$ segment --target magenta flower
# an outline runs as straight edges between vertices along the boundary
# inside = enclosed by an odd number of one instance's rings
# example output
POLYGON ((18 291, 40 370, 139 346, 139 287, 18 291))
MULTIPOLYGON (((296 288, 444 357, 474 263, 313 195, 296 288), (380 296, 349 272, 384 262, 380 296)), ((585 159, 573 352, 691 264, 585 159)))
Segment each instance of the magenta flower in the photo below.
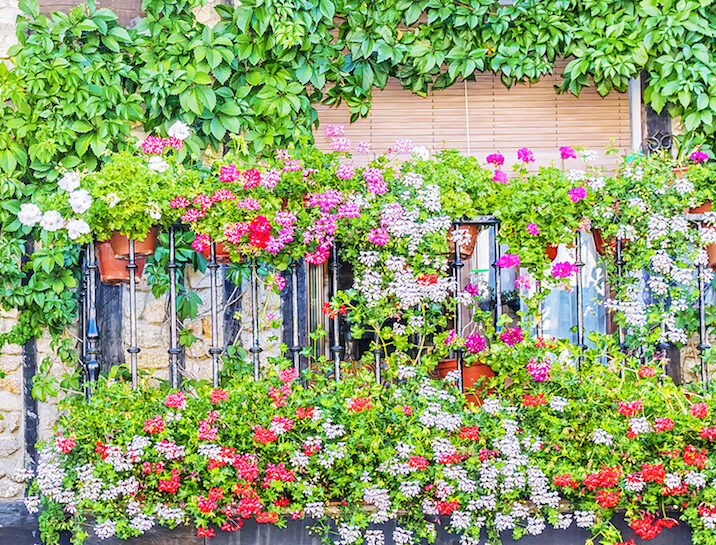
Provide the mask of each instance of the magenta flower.
POLYGON ((519 256, 515 254, 506 253, 498 259, 496 263, 498 267, 503 268, 509 268, 515 266, 519 266, 521 262, 519 256))
POLYGON ((512 328, 506 328, 500 335, 500 340, 509 346, 513 346, 523 341, 524 337, 523 333, 520 327, 519 326, 512 328))
POLYGON ((387 229, 381 228, 375 228, 370 230, 367 236, 367 240, 379 246, 383 246, 388 243, 390 239, 390 235, 387 229))
POLYGON ((560 154, 562 160, 566 160, 572 158, 576 158, 576 151, 570 146, 564 146, 559 148, 560 154))
POLYGON ((553 264, 551 273, 554 278, 567 278, 574 274, 578 271, 578 265, 567 262, 561 262, 553 264))
POLYGON ((351 142, 349 138, 343 137, 334 137, 331 142, 332 150, 340 152, 349 152, 351 149, 351 142))
POLYGON ((487 345, 486 339, 478 333, 474 333, 474 334, 467 337, 466 342, 466 349, 469 353, 473 353, 473 354, 481 352, 486 349, 487 345))
POLYGON ((325 131, 326 136, 331 137, 340 137, 344 135, 345 126, 342 124, 330 124, 326 126, 325 131))
POLYGON ((505 161, 505 157, 501 154, 497 153, 493 154, 491 154, 487 156, 487 162, 494 165, 499 166, 503 165, 505 161))
POLYGON ((548 361, 538 362, 534 361, 532 358, 529 363, 526 365, 526 369, 529 375, 537 382, 544 382, 550 378, 550 374, 551 366, 548 361))
POLYGON ((367 190, 372 193, 377 194, 382 194, 388 192, 388 187, 383 177, 383 170, 373 167, 364 169, 363 176, 367 183, 367 190))
POLYGON ((448 334, 446 338, 445 337, 444 343, 446 346, 453 342, 457 336, 456 330, 452 329, 448 331, 448 334))
POLYGON ((587 197, 587 191, 583 186, 579 186, 573 188, 569 190, 568 194, 571 201, 575 203, 587 197))
POLYGON ((201 252, 209 248, 210 242, 211 240, 209 234, 196 234, 195 239, 191 244, 191 247, 198 252, 201 252))
POLYGON ((157 136, 149 135, 141 144, 142 151, 146 154, 151 155, 162 154, 166 146, 165 141, 161 138, 157 136))
POLYGON ((517 153, 518 159, 525 163, 531 163, 535 161, 534 155, 532 151, 527 148, 521 148, 517 153))
POLYGON ((530 287, 530 282, 528 278, 524 276, 520 275, 521 276, 517 276, 514 282, 514 286, 516 290, 518 290, 522 288, 527 289, 531 288, 530 287))
POLYGON ((336 176, 340 179, 344 180, 352 178, 355 174, 355 170, 352 164, 348 164, 342 165, 336 170, 336 176))
POLYGON ((371 145, 370 143, 365 141, 361 141, 356 147, 356 152, 361 153, 367 153, 370 151, 371 145))
POLYGON ((533 235, 537 235, 540 233, 540 229, 537 225, 533 223, 528 223, 525 229, 529 234, 533 235))
POLYGON ((238 178, 240 173, 239 172, 235 165, 221 166, 219 178, 221 180, 219 181, 228 183, 236 181, 238 178))
POLYGON ((508 183, 508 178, 506 173, 498 170, 496 170, 493 176, 493 182, 501 183, 506 184, 504 183, 508 183))
POLYGON ((710 156, 706 153, 701 151, 694 151, 689 155, 689 159, 694 162, 697 163, 703 162, 708 160, 710 156))
POLYGON ((464 289, 464 291, 468 293, 470 296, 474 297, 478 297, 480 292, 479 288, 477 285, 471 284, 467 284, 464 289))
POLYGON ((182 196, 177 196, 169 202, 170 208, 184 208, 189 207, 191 203, 186 197, 182 196))

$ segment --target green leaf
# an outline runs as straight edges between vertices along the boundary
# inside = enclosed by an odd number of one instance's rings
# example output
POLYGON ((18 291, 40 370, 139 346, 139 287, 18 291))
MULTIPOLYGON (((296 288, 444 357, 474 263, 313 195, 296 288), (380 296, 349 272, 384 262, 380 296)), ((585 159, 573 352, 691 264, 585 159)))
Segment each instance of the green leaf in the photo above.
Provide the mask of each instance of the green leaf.
POLYGON ((197 71, 194 76, 193 81, 194 83, 202 85, 208 85, 212 83, 212 78, 208 73, 204 72, 197 71))
POLYGON ((20 0, 18 3, 18 7, 21 11, 29 16, 34 19, 38 17, 40 13, 40 8, 38 0, 20 0))

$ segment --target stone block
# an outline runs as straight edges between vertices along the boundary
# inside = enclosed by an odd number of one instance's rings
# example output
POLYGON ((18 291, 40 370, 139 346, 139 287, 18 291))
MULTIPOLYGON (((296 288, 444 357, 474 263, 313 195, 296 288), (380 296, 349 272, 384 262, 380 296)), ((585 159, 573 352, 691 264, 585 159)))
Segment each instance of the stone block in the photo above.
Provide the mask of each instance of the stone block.
POLYGON ((23 406, 23 401, 22 396, 5 391, 0 391, 0 411, 7 411, 5 412, 22 410, 23 406))
POLYGON ((0 421, 0 433, 12 433, 18 431, 20 426, 20 417, 21 413, 16 411, 6 412, 0 413, 1 418, 0 421))
POLYGON ((11 499, 19 498, 22 494, 24 487, 22 484, 16 483, 11 480, 7 478, 3 478, 0 482, 0 499, 6 500, 11 499))
POLYGON ((19 380, 8 377, 0 379, 0 389, 10 392, 14 394, 20 394, 20 384, 19 380))
MULTIPOLYGON (((2 355, 0 355, 0 370, 5 373, 9 373, 18 370, 22 366, 23 362, 21 354, 12 355, 4 351, 2 355)), ((12 346, 17 346, 15 345, 9 345, 12 346)))
POLYGON ((21 443, 19 438, 12 435, 0 435, 0 458, 4 458, 9 456, 13 454, 19 450, 21 446, 21 443))

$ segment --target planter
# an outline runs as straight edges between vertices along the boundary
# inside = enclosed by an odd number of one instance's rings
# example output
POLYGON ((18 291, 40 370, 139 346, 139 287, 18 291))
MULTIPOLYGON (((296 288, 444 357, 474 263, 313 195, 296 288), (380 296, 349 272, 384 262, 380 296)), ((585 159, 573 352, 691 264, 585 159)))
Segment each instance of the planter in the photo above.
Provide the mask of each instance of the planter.
MULTIPOLYGON (((129 270, 127 269, 128 261, 124 259, 116 257, 114 250, 109 240, 105 240, 97 243, 97 258, 101 281, 107 284, 116 285, 129 282, 129 270)), ((139 256, 134 259, 137 266, 136 272, 139 277, 143 272, 147 257, 139 256)))
POLYGON ((677 178, 683 178, 689 172, 690 168, 689 166, 680 166, 678 167, 672 168, 672 172, 675 176, 677 178))
POLYGON ((617 243, 616 239, 611 239, 607 241, 604 240, 601 230, 596 228, 592 228, 591 232, 592 234, 596 250, 599 255, 604 257, 605 256, 610 255, 616 252, 617 243))
MULTIPOLYGON (((477 363, 469 366, 463 365, 462 376, 463 374, 463 391, 465 395, 467 403, 472 403, 478 406, 482 405, 482 400, 480 395, 486 387, 484 383, 476 387, 475 385, 484 379, 494 377, 495 373, 489 366, 477 363)), ((457 359, 451 358, 441 360, 436 364, 435 369, 440 378, 444 379, 450 371, 455 371, 457 368, 457 359)))
MULTIPOLYGON (((479 226, 470 224, 471 225, 463 225, 457 228, 467 231, 470 237, 470 241, 466 244, 461 244, 460 249, 460 255, 463 260, 471 257, 475 248, 479 231, 479 226)), ((451 254, 455 254, 455 243, 452 239, 453 231, 452 227, 448 232, 449 245, 451 254)))
MULTIPOLYGON (((716 244, 712 244, 706 247, 708 259, 708 265, 712 268, 716 269, 716 244)), ((707 202, 703 204, 690 210, 690 213, 696 214, 710 212, 712 211, 712 202, 707 202)), ((711 227, 711 229, 716 230, 716 227, 711 227)))
MULTIPOLYGON (((215 242, 215 254, 217 263, 224 264, 229 264, 233 262, 226 247, 222 242, 215 242)), ((209 261, 211 257, 211 250, 210 246, 204 250, 199 253, 209 261)))
POLYGON ((556 259, 558 251, 558 245, 549 244, 546 250, 545 249, 545 254, 552 262, 556 259))
MULTIPOLYGON (((157 239, 157 226, 151 228, 143 240, 135 240, 135 256, 146 256, 153 255, 156 247, 157 239)), ((128 237, 115 231, 111 238, 109 239, 114 253, 117 257, 127 259, 129 256, 129 241, 128 237)))

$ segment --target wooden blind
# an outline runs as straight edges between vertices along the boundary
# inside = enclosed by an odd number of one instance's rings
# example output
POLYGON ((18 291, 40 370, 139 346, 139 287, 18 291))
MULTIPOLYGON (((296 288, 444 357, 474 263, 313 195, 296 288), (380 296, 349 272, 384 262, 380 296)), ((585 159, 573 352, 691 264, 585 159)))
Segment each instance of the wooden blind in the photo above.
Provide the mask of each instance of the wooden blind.
MULTIPOLYGON (((516 151, 524 146, 533 150, 539 164, 548 164, 552 161, 560 162, 558 147, 584 145, 599 152, 599 159, 596 164, 613 167, 615 159, 604 157, 604 150, 612 140, 619 149, 628 150, 630 143, 629 95, 613 92, 603 98, 592 88, 585 88, 578 98, 570 94, 557 94, 554 88, 562 79, 557 75, 543 77, 538 83, 516 85, 509 89, 493 74, 481 74, 474 81, 460 82, 450 88, 432 93, 427 97, 420 97, 402 88, 398 80, 391 80, 384 90, 375 92, 372 109, 368 117, 349 126, 350 114, 347 107, 333 108, 317 104, 320 126, 315 132, 317 144, 323 149, 330 149, 330 139, 326 138, 322 129, 328 123, 346 123, 346 135, 355 143, 364 140, 372 143, 374 152, 382 152, 395 145, 396 138, 409 138, 416 145, 422 145, 433 151, 445 148, 455 148, 484 160, 487 154, 499 151, 511 161, 516 159, 516 151)), ((566 62, 555 67, 555 73, 560 74, 566 62)), ((575 169, 582 162, 574 161, 575 169)))

